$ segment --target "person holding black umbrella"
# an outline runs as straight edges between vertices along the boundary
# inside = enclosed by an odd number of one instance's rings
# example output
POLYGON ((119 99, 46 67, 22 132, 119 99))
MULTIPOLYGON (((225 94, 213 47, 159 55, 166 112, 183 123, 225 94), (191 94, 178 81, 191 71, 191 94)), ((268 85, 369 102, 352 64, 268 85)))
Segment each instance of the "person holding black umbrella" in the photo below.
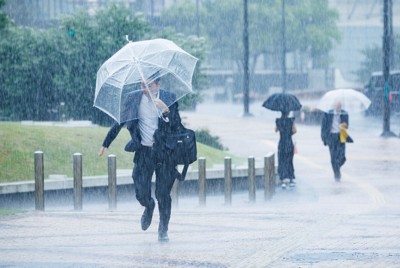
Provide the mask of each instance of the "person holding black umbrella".
POLYGON ((276 119, 276 124, 275 131, 280 133, 280 137, 278 145, 278 174, 281 181, 281 188, 286 189, 287 185, 287 181, 289 181, 289 186, 294 188, 295 184, 295 179, 293 162, 294 152, 294 146, 292 138, 292 135, 298 131, 294 122, 295 118, 291 117, 288 117, 289 111, 282 111, 282 116, 276 119))
POLYGON ((295 95, 284 93, 278 93, 272 95, 263 103, 263 107, 275 111, 281 111, 282 115, 281 117, 276 119, 276 124, 275 131, 280 133, 280 139, 278 145, 278 174, 281 181, 281 185, 283 189, 287 189, 287 181, 289 181, 289 187, 295 187, 295 179, 293 162, 294 152, 294 144, 291 136, 298 131, 294 122, 295 118, 291 117, 288 117, 290 111, 295 111, 300 110, 302 106, 295 95))

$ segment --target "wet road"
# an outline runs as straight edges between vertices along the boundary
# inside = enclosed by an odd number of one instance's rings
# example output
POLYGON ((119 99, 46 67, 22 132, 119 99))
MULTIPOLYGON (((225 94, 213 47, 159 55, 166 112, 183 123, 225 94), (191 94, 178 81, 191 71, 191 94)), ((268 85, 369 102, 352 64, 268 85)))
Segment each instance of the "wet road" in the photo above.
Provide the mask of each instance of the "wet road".
MULTIPOLYGON (((271 201, 263 201, 263 191, 257 191, 257 202, 249 203, 247 193, 234 193, 231 206, 224 205, 224 196, 208 196, 206 207, 199 207, 197 197, 182 198, 173 210, 169 234, 171 241, 165 244, 157 243, 158 212, 156 210, 152 225, 146 233, 140 230, 140 217, 143 209, 136 203, 118 204, 118 211, 95 211, 85 208, 83 212, 65 211, 33 212, 0 218, 0 266, 13 267, 397 267, 400 262, 400 197, 399 193, 400 155, 400 138, 380 138, 381 124, 379 120, 350 115, 350 134, 356 142, 347 146, 347 162, 342 170, 342 183, 335 183, 330 166, 328 149, 321 144, 318 126, 299 124, 295 139, 299 149, 294 161, 297 185, 293 190, 278 190, 271 201)), ((187 127, 209 129, 212 134, 219 136, 221 141, 233 153, 246 159, 251 154, 260 165, 265 154, 276 151, 278 136, 274 131, 274 119, 278 114, 260 108, 261 104, 254 103, 251 107, 252 117, 241 117, 242 106, 229 104, 201 104, 195 112, 182 112, 187 127)), ((400 123, 393 119, 392 130, 398 135, 400 123)))

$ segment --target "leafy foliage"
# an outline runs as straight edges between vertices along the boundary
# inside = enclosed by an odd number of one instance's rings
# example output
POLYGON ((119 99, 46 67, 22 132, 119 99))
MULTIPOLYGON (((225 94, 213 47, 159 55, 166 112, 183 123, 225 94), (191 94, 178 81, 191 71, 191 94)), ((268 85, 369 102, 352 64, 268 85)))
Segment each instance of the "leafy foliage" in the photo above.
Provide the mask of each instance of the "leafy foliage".
POLYGON ((57 93, 56 86, 53 79, 61 63, 56 49, 58 41, 55 37, 54 32, 27 28, 21 28, 11 27, 2 31, 5 38, 0 39, 0 60, 2 63, 0 66, 0 82, 1 86, 0 91, 0 116, 13 120, 21 119, 38 120, 51 118, 53 110, 56 106, 57 93))
POLYGON ((5 0, 0 0, 0 30, 1 30, 6 27, 9 22, 9 20, 7 16, 4 12, 1 11, 1 9, 5 4, 5 0))
POLYGON ((88 119, 101 124, 105 124, 112 121, 107 116, 97 109, 93 109, 93 102, 96 80, 96 73, 102 63, 110 57, 126 43, 125 34, 129 35, 130 40, 135 41, 140 40, 145 37, 145 33, 149 31, 149 25, 140 17, 133 17, 129 15, 129 11, 112 4, 109 9, 98 12, 95 16, 90 16, 85 12, 81 12, 72 17, 65 18, 62 23, 61 34, 61 39, 64 40, 61 52, 61 56, 64 60, 65 64, 63 70, 57 77, 57 85, 64 94, 65 112, 71 117, 75 119, 88 119), (68 34, 72 31, 73 34, 68 34))
MULTIPOLYGON (((360 82, 367 82, 370 77, 372 72, 382 71, 383 67, 383 54, 381 46, 376 45, 372 47, 367 48, 361 51, 364 57, 364 59, 361 64, 361 68, 355 72, 360 82)), ((394 53, 393 55, 391 68, 394 69, 400 69, 400 53, 394 53)), ((393 51, 400 51, 400 35, 396 35, 394 38, 394 44, 393 51)))
POLYGON ((199 129, 201 130, 196 130, 196 141, 212 147, 220 150, 224 150, 224 147, 219 140, 219 137, 215 136, 212 136, 209 131, 210 130, 204 129, 199 129))
MULTIPOLYGON (((112 120, 104 113, 93 107, 93 102, 96 80, 96 74, 101 64, 126 44, 125 35, 132 41, 147 39, 157 35, 170 39, 176 39, 177 43, 200 59, 204 58, 205 48, 205 41, 201 38, 178 35, 173 31, 158 33, 151 29, 150 24, 140 15, 132 15, 130 10, 112 3, 105 9, 98 12, 94 15, 89 15, 86 11, 81 11, 72 16, 63 18, 58 28, 50 28, 45 30, 9 25, 1 31, 2 37, 0 41, 0 85, 0 119, 7 120, 60 120, 64 119, 91 120, 96 123, 104 125, 110 124, 112 120)), ((200 96, 194 94, 181 101, 181 109, 194 106, 200 100, 200 96)), ((198 67, 194 76, 194 89, 201 88, 203 77, 198 67)))
MULTIPOLYGON (((227 58, 240 63, 242 58, 243 18, 243 0, 218 1, 204 0, 198 11, 199 23, 200 27, 197 26, 196 8, 193 2, 182 1, 174 5, 162 14, 163 25, 173 25, 178 31, 188 34, 196 33, 198 27, 202 36, 206 36, 214 53, 213 57, 222 61, 227 58)), ((334 10, 329 8, 328 0, 306 0, 300 1, 286 0, 285 16, 286 24, 286 43, 288 52, 294 52, 311 57, 315 68, 325 67, 329 64, 328 54, 334 43, 341 39, 336 24, 339 14, 334 10)), ((263 53, 274 55, 279 55, 282 42, 281 32, 282 12, 281 0, 252 0, 248 2, 249 20, 250 56, 255 59, 263 53)))
POLYGON ((181 33, 177 33, 170 28, 167 28, 157 33, 157 37, 165 38, 169 39, 185 50, 190 52, 190 54, 199 59, 196 66, 193 76, 193 80, 192 85, 194 89, 194 92, 183 97, 179 102, 179 106, 181 110, 195 110, 196 104, 202 101, 201 91, 208 85, 205 75, 201 72, 202 68, 202 62, 204 59, 208 49, 207 48, 206 39, 202 37, 198 37, 194 35, 185 35, 181 33))
POLYGON ((340 41, 340 35, 336 23, 339 17, 338 12, 329 8, 328 0, 305 0, 297 7, 296 3, 289 6, 289 10, 287 11, 291 13, 289 25, 296 25, 291 29, 289 28, 292 49, 302 51, 307 51, 313 60, 314 67, 318 68, 326 66, 329 64, 328 53, 333 47, 334 42, 340 41))
POLYGON ((164 9, 160 17, 163 25, 172 26, 177 32, 182 33, 186 35, 192 35, 196 34, 199 29, 199 34, 203 32, 205 27, 205 22, 204 18, 206 17, 208 11, 205 9, 204 5, 199 5, 198 14, 196 10, 196 5, 195 1, 181 1, 168 9, 164 9))

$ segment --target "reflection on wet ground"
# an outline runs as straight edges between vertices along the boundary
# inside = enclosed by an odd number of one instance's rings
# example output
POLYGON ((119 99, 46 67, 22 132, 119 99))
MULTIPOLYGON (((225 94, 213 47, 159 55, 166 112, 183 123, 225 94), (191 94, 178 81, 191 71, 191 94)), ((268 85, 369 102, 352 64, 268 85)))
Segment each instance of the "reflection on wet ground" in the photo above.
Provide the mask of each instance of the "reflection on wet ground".
MULTIPOLYGON (((379 120, 355 116, 351 116, 350 131, 356 143, 347 145, 347 161, 342 170, 343 180, 339 183, 335 183, 330 166, 328 149, 320 142, 319 125, 299 125, 295 139, 300 149, 294 160, 297 184, 296 188, 290 190, 276 189, 275 197, 265 202, 262 189, 256 191, 256 203, 249 202, 248 192, 235 192, 232 198, 232 205, 225 204, 223 195, 207 196, 206 205, 200 206, 198 196, 188 196, 179 199, 178 205, 174 206, 169 230, 170 242, 164 245, 157 242, 158 213, 156 209, 152 225, 147 232, 140 231, 140 217, 143 210, 136 201, 119 203, 117 211, 108 211, 105 204, 84 205, 84 211, 78 212, 63 209, 44 212, 33 212, 0 218, 0 265, 15 267, 46 267, 50 265, 60 267, 274 267, 397 267, 400 260, 400 209, 398 205, 400 201, 398 175, 400 171, 400 138, 380 138, 381 124, 379 120)), ((195 128, 207 127, 211 133, 219 136, 222 142, 232 153, 246 158, 250 155, 255 156, 259 165, 267 152, 275 152, 278 136, 273 130, 275 117, 280 115, 251 104, 252 117, 241 118, 242 105, 212 103, 200 105, 195 112, 183 112, 182 116, 188 127, 195 128)), ((393 119, 392 130, 398 134, 400 122, 393 119)))

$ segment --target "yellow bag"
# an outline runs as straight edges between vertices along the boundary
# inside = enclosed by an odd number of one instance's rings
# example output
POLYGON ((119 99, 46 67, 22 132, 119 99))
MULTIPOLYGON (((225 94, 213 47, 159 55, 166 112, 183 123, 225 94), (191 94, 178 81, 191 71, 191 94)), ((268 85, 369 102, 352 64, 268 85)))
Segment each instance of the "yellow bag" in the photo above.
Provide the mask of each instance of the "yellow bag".
POLYGON ((341 143, 345 143, 347 139, 348 135, 347 129, 345 128, 341 128, 340 131, 340 141, 341 143))

